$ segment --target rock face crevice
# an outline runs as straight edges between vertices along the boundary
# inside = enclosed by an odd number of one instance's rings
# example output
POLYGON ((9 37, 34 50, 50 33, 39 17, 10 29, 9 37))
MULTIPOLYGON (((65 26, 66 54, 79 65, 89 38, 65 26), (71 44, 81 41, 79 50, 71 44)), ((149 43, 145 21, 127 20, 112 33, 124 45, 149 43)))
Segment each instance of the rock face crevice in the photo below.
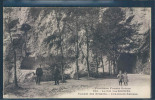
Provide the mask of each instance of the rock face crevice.
MULTIPOLYGON (((65 10, 61 11, 62 9, 59 10, 61 13, 61 19, 57 19, 56 14, 58 12, 58 9, 50 8, 26 7, 16 7, 12 8, 6 7, 4 9, 4 15, 3 22, 4 20, 3 51, 3 60, 4 80, 4 84, 6 85, 13 82, 13 73, 14 75, 13 66, 13 56, 12 49, 13 47, 10 41, 8 30, 8 25, 9 21, 18 19, 18 23, 11 31, 13 38, 18 38, 16 51, 17 53, 17 73, 18 81, 24 82, 25 77, 31 77, 40 63, 41 64, 46 74, 44 74, 47 80, 52 80, 52 72, 48 69, 52 70, 55 65, 61 67, 61 51, 58 46, 60 41, 61 41, 62 45, 64 61, 63 60, 64 66, 64 72, 66 76, 72 78, 76 77, 76 57, 75 59, 76 53, 76 42, 73 37, 77 31, 78 35, 78 41, 79 49, 78 56, 79 74, 84 75, 87 73, 87 66, 86 55, 87 57, 86 31, 88 31, 91 35, 91 31, 85 29, 82 22, 79 22, 81 27, 77 28, 79 30, 75 30, 75 24, 76 18, 72 21, 70 17, 73 15, 67 16, 68 12, 65 10), (27 24, 31 26, 31 29, 26 32, 22 31, 21 28, 23 24, 27 24), (58 42, 59 38, 55 38, 59 35, 59 27, 57 27, 58 21, 59 21, 60 30, 62 30, 62 40, 59 41, 58 42), (45 42, 50 35, 52 44, 48 45, 45 42), (65 30, 62 29, 64 26, 65 30), (64 24, 65 20, 67 22, 64 24)), ((129 49, 121 51, 121 55, 118 56, 118 61, 116 65, 118 66, 118 70, 130 70, 129 74, 130 73, 141 73, 150 74, 150 60, 151 62, 150 55, 150 40, 151 18, 151 12, 150 8, 120 8, 125 14, 125 19, 119 23, 123 23, 130 20, 130 25, 134 25, 137 30, 137 34, 132 36, 130 41, 128 42, 139 45, 129 49), (140 27, 136 27, 137 25, 140 27)), ((109 73, 109 66, 113 67, 112 63, 109 64, 107 54, 104 54, 103 58, 98 62, 98 69, 95 69, 96 63, 95 53, 90 49, 89 51, 89 55, 90 69, 101 72, 103 71, 109 73), (104 67, 103 69, 102 61, 103 61, 104 67)), ((111 8, 98 8, 99 10, 98 17, 96 22, 93 27, 95 27, 103 20, 102 15, 106 10, 111 8)), ((80 20, 86 20, 85 17, 79 17, 80 20)), ((92 15, 86 14, 86 17, 92 16, 96 16, 98 15, 92 15)), ((78 8, 76 9, 82 10, 82 8, 78 8)), ((127 43, 124 45, 128 45, 127 43)))

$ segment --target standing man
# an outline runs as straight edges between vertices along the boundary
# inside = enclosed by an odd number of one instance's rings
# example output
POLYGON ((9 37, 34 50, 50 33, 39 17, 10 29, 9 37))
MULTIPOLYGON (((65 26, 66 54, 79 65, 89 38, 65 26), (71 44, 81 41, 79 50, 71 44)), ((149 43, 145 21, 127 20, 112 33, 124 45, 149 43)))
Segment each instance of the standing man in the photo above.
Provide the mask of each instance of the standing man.
POLYGON ((43 71, 40 64, 40 67, 36 69, 36 76, 37 74, 36 83, 37 84, 41 85, 40 84, 41 78, 43 74, 43 71))
POLYGON ((59 83, 60 71, 59 70, 55 65, 54 76, 55 85, 59 85, 59 83))

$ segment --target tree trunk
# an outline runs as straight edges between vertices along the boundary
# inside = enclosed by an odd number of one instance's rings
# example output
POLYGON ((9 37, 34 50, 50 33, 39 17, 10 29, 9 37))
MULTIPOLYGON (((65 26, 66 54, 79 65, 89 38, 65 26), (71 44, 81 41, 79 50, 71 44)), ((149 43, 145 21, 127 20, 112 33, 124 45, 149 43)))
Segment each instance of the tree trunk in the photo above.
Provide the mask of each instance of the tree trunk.
POLYGON ((111 76, 113 73, 113 69, 114 65, 113 67, 113 61, 112 60, 110 61, 111 67, 110 72, 111 70, 111 76))
MULTIPOLYGON (((61 78, 63 84, 64 80, 63 70, 64 71, 63 69, 64 67, 63 60, 63 52, 62 43, 62 39, 61 35, 62 35, 60 31, 60 27, 59 24, 60 24, 58 20, 57 18, 57 26, 60 36, 59 35, 60 45, 61 59, 61 76, 62 80, 61 78)), ((58 17, 56 13, 56 18, 58 17)), ((63 27, 64 27, 64 26, 63 25, 63 27)))
POLYGON ((114 74, 117 74, 117 62, 115 58, 112 62, 113 62, 113 70, 114 74))
POLYGON ((15 87, 18 87, 17 77, 16 70, 16 52, 14 46, 13 40, 10 32, 10 28, 9 31, 9 33, 11 42, 13 47, 14 57, 14 81, 15 87))
POLYGON ((87 27, 85 25, 86 33, 86 39, 87 51, 87 55, 86 59, 87 63, 88 77, 89 79, 90 75, 89 62, 89 48, 88 35, 87 27))
POLYGON ((28 57, 27 52, 27 31, 25 31, 25 57, 28 57))
POLYGON ((104 74, 104 69, 103 58, 101 54, 101 59, 103 71, 103 76, 104 74))
POLYGON ((112 60, 113 70, 112 68, 113 74, 115 74, 115 62, 116 61, 112 60))
POLYGON ((110 60, 108 60, 109 64, 109 76, 110 74, 110 60))
POLYGON ((77 24, 77 20, 76 23, 76 35, 77 33, 76 38, 76 63, 77 69, 76 67, 77 73, 77 80, 79 80, 79 68, 78 64, 79 52, 78 39, 78 35, 77 24))
POLYGON ((98 62, 97 55, 98 57, 97 52, 97 50, 96 53, 96 73, 98 78, 98 62))
POLYGON ((114 60, 112 61, 113 67, 113 74, 115 74, 115 61, 114 60))
POLYGON ((14 49, 14 77, 15 87, 18 87, 17 79, 16 68, 16 51, 14 49))
POLYGON ((118 73, 117 68, 117 60, 115 60, 115 74, 117 74, 118 73))
MULTIPOLYGON (((61 46, 61 59, 62 57, 61 62, 61 72, 62 78, 62 82, 64 82, 64 75, 63 70, 64 72, 63 67, 64 69, 63 59, 63 55, 62 44, 61 46)), ((60 37, 61 37, 61 36, 60 35, 60 37)))

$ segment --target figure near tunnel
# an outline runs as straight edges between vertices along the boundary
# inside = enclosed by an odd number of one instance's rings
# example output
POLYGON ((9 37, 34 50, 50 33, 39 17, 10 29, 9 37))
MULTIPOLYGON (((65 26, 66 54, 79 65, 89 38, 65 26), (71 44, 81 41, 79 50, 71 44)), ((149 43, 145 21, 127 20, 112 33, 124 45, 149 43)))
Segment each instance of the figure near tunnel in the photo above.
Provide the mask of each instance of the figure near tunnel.
POLYGON ((55 85, 59 85, 60 72, 58 68, 56 67, 58 66, 55 66, 54 73, 54 77, 55 85))
POLYGON ((43 71, 41 67, 41 64, 40 67, 36 69, 36 76, 37 74, 36 80, 36 84, 40 85, 42 74, 43 76, 43 71))
POLYGON ((123 79, 124 85, 128 85, 128 76, 126 70, 123 75, 123 79))
POLYGON ((118 75, 117 76, 119 84, 120 85, 122 86, 123 79, 123 75, 121 70, 120 70, 118 75))

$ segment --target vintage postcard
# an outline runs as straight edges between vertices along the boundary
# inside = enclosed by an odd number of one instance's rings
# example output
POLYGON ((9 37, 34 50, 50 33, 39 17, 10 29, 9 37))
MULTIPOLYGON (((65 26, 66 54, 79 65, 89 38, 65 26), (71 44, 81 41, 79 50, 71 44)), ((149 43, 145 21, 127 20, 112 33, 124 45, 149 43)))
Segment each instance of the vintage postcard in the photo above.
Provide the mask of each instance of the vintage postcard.
POLYGON ((147 7, 3 7, 3 91, 3 97, 6 98, 151 98, 151 8, 147 7))

